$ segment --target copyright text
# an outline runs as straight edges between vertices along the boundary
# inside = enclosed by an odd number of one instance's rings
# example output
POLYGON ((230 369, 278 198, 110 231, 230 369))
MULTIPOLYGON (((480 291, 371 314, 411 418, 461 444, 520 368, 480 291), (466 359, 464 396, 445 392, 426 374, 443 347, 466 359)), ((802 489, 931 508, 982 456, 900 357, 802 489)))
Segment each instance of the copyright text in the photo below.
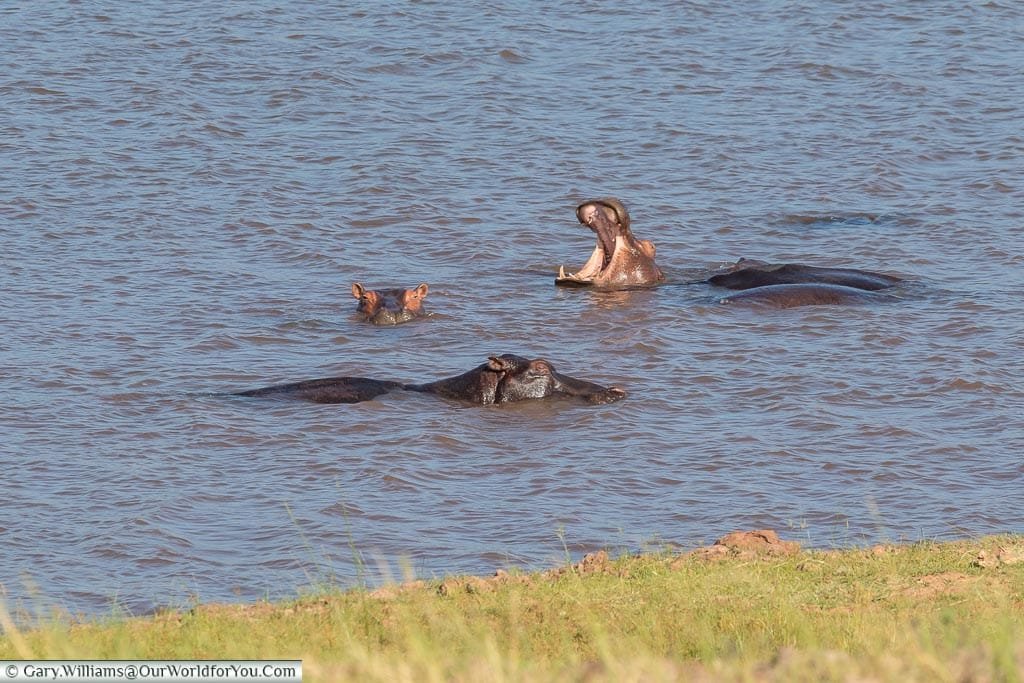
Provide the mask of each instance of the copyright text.
POLYGON ((174 683, 189 683, 235 681, 247 681, 255 683, 300 683, 302 679, 301 661, 279 660, 270 661, 254 660, 242 660, 134 661, 63 660, 59 661, 0 661, 0 681, 22 682, 61 681, 67 683, 111 683, 119 681, 174 683))

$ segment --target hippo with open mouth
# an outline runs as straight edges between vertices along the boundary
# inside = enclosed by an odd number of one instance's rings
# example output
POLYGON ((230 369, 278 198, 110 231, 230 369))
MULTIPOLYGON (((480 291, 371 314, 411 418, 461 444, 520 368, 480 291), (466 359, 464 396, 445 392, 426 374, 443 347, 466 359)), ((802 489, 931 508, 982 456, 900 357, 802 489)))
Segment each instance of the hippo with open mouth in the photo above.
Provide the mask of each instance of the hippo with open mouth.
MULTIPOLYGON (((734 290, 746 290, 720 300, 725 303, 755 303, 780 307, 866 302, 891 298, 871 295, 876 291, 891 288, 902 281, 899 277, 857 269, 820 267, 801 264, 772 264, 755 260, 741 259, 734 264, 713 274, 701 282, 734 290)), ((585 265, 575 273, 567 273, 562 266, 555 280, 556 285, 612 289, 624 289, 655 286, 662 283, 666 277, 654 262, 655 248, 651 241, 635 239, 630 229, 630 218, 623 203, 613 197, 584 201, 576 210, 578 220, 597 234, 597 245, 585 265)))
POLYGON ((358 300, 357 315, 362 319, 377 325, 394 325, 409 321, 424 314, 422 303, 429 291, 428 285, 423 283, 412 289, 395 288, 376 290, 369 290, 359 283, 353 283, 351 290, 354 297, 358 300))
POLYGON ((238 396, 291 398, 318 403, 356 403, 369 400, 395 390, 405 390, 432 394, 470 404, 486 405, 555 397, 576 398, 590 404, 605 404, 620 400, 626 396, 626 392, 616 387, 607 387, 558 373, 549 361, 542 359, 531 360, 512 354, 492 356, 480 366, 460 375, 423 384, 407 384, 391 381, 357 377, 339 377, 309 380, 234 393, 238 396))
POLYGON ((576 214, 580 223, 587 226, 597 234, 597 243, 590 257, 579 271, 567 274, 562 266, 555 281, 557 285, 572 286, 586 286, 609 289, 656 285, 664 280, 664 275, 655 263, 655 247, 649 240, 636 240, 630 229, 630 218, 625 206, 616 198, 603 198, 584 202, 577 207, 576 214))

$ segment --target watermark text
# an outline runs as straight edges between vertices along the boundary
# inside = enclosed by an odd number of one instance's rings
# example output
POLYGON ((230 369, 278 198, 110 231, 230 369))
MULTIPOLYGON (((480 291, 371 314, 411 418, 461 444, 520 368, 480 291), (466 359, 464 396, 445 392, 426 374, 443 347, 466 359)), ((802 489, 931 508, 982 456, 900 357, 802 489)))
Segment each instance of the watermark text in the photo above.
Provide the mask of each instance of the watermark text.
POLYGON ((79 660, 41 661, 0 661, 0 681, 23 682, 60 681, 66 683, 111 683, 121 681, 137 681, 141 683, 189 683, 233 681, 246 681, 254 683, 301 683, 302 677, 301 661, 281 660, 181 660, 148 661, 120 660, 115 661, 79 660))

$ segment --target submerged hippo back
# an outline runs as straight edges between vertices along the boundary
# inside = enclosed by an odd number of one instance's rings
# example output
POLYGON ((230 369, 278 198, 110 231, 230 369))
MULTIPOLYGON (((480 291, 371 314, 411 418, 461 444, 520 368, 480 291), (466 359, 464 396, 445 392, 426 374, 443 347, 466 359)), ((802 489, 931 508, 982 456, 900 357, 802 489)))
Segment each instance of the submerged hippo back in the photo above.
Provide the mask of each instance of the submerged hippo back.
POLYGON ((902 281, 897 277, 863 270, 843 268, 829 268, 797 264, 788 264, 774 265, 755 262, 709 277, 707 281, 711 284, 731 289, 742 290, 770 285, 812 283, 839 285, 873 291, 891 287, 902 281))
POLYGON ((397 382, 358 377, 332 377, 271 386, 234 393, 239 396, 256 397, 287 398, 327 404, 340 403, 356 403, 369 400, 403 386, 397 382))
POLYGON ((783 284, 753 287, 721 299, 719 303, 759 305, 777 308, 788 308, 804 306, 869 303, 895 299, 887 294, 839 285, 806 283, 797 284, 783 284))

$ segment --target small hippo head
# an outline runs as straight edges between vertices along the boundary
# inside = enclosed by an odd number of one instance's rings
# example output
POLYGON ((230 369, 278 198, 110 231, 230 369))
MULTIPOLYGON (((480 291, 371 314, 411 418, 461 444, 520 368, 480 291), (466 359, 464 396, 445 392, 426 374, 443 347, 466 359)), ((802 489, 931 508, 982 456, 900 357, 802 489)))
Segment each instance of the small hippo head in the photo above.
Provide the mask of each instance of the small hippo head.
POLYGON ((551 363, 543 359, 530 360, 513 354, 490 357, 488 364, 491 370, 505 374, 499 380, 495 391, 494 402, 501 403, 558 396, 579 397, 592 404, 610 403, 625 398, 626 392, 616 387, 608 388, 583 380, 563 375, 555 371, 551 363))
POLYGON ((422 301, 427 297, 428 286, 425 282, 413 289, 403 289, 399 288, 376 290, 368 290, 359 283, 353 283, 352 294, 358 300, 357 315, 376 325, 393 325, 409 321, 423 314, 422 301))
POLYGON ((656 285, 665 278, 654 261, 655 247, 649 240, 637 240, 631 233, 629 215, 624 205, 616 198, 603 198, 584 202, 577 207, 576 214, 580 223, 587 226, 597 234, 597 244, 589 259, 579 271, 567 274, 562 266, 555 282, 560 285, 577 286, 589 286, 611 289, 656 285))

